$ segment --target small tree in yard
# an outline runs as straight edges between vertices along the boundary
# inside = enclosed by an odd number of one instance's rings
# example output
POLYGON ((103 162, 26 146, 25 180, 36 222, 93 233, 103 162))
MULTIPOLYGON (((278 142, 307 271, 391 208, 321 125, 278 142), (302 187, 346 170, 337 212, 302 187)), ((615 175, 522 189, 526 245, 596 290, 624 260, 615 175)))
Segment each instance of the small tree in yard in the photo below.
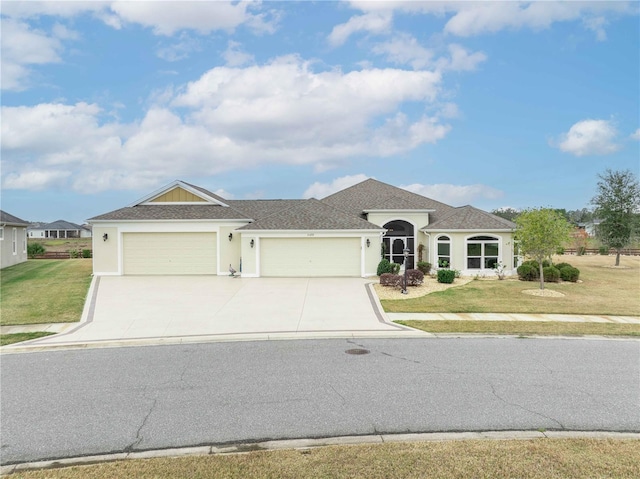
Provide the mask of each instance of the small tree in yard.
POLYGON ((607 169, 603 175, 599 175, 598 190, 596 195, 592 200, 592 204, 596 207, 595 216, 601 220, 596 230, 596 235, 604 245, 616 250, 616 257, 615 266, 619 266, 621 250, 631 242, 634 232, 634 215, 640 208, 640 186, 637 178, 630 170, 622 171, 614 171, 607 169))
POLYGON ((527 210, 521 213, 515 220, 517 226, 514 238, 519 242, 520 250, 523 254, 536 260, 539 264, 540 290, 544 289, 543 261, 551 256, 563 245, 568 241, 571 227, 563 215, 551 209, 540 208, 527 210))

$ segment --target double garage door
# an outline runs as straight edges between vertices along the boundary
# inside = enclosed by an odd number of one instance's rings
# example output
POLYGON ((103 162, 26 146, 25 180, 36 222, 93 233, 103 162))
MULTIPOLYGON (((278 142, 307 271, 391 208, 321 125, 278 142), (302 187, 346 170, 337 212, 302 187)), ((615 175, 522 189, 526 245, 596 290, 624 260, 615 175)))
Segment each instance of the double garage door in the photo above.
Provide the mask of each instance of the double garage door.
POLYGON ((217 274, 216 233, 123 233, 123 267, 125 275, 176 275, 217 274))
POLYGON ((260 256, 261 276, 270 277, 324 277, 346 276, 357 277, 361 276, 361 238, 262 238, 260 242, 260 256))

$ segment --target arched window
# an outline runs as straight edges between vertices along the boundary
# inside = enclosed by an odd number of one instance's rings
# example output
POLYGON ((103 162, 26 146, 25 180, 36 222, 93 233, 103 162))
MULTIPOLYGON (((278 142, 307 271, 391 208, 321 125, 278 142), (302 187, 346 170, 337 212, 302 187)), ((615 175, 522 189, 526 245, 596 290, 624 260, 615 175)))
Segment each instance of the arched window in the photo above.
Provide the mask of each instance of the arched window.
POLYGON ((387 231, 383 239, 384 253, 384 257, 393 263, 404 264, 405 259, 402 251, 407 248, 409 253, 405 267, 408 269, 414 269, 415 243, 415 237, 414 226, 409 222, 402 220, 394 220, 387 223, 383 226, 387 231))
POLYGON ((499 239, 491 236, 475 236, 467 239, 466 249, 467 253, 467 269, 493 269, 498 262, 499 254, 499 239))
POLYGON ((437 263, 439 268, 449 268, 451 265, 451 242, 450 237, 446 236, 441 236, 437 238, 437 263))

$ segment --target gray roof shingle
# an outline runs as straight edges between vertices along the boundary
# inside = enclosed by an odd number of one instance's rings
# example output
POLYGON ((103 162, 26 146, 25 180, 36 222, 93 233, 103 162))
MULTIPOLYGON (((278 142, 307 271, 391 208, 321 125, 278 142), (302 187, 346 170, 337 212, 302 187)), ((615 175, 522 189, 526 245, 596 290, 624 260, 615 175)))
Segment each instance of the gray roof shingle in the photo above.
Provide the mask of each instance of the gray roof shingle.
POLYGON ((201 220, 224 219, 249 219, 245 214, 233 208, 219 205, 207 204, 198 205, 186 204, 164 205, 141 205, 126 207, 104 214, 93 217, 88 221, 123 220, 201 220))
POLYGON ((512 222, 500 217, 468 205, 456 208, 451 213, 431 223, 423 229, 427 230, 510 230, 515 229, 516 225, 512 222))
POLYGON ((36 230, 80 230, 85 228, 81 226, 64 220, 57 220, 50 223, 40 225, 36 227, 29 229, 36 230))
POLYGON ((370 178, 362 182, 328 196, 320 201, 343 211, 360 216, 366 210, 382 209, 393 210, 409 209, 436 210, 430 214, 431 218, 439 217, 452 211, 453 207, 420 195, 370 178))
POLYGON ((380 230, 380 227, 351 214, 339 210, 314 198, 306 200, 292 200, 290 207, 281 210, 271 215, 262 218, 250 224, 243 226, 238 230, 368 230, 380 230))
POLYGON ((4 211, 0 210, 0 223, 6 224, 17 225, 28 225, 29 223, 19 218, 4 211))

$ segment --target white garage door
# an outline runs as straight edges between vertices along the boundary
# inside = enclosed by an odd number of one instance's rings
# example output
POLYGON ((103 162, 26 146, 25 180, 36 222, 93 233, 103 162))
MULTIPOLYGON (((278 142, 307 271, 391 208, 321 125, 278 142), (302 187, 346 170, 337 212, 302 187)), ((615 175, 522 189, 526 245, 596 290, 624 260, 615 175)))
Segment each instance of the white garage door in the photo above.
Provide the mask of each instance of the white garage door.
POLYGON ((361 247, 360 238, 264 238, 260 240, 261 276, 300 277, 361 276, 361 247))
POLYGON ((123 258, 124 274, 133 275, 174 275, 217 274, 216 253, 216 233, 124 233, 123 238, 123 258))

